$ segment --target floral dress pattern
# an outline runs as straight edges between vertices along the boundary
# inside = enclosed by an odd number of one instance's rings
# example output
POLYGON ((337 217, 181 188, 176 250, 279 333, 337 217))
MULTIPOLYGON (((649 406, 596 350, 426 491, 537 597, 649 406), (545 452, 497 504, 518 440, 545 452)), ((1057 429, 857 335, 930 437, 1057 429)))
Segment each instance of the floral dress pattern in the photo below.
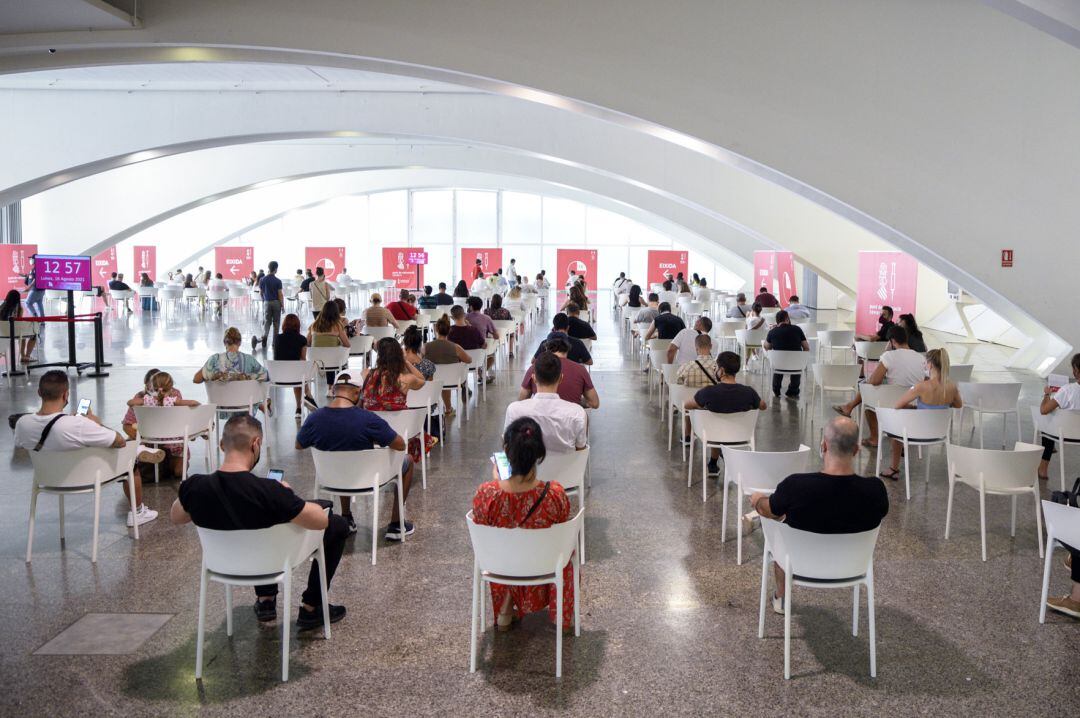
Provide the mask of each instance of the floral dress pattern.
MULTIPOLYGON (((543 491, 543 485, 523 493, 513 493, 502 490, 497 480, 480 485, 473 499, 473 519, 477 524, 506 528, 542 529, 558 523, 566 522, 571 516, 570 502, 562 486, 553 480, 544 499, 525 522, 525 517, 536 503, 543 491)), ((514 614, 518 617, 547 608, 550 621, 555 622, 557 599, 554 584, 538 586, 511 586, 491 583, 492 609, 496 618, 508 591, 512 597, 514 614)), ((568 563, 563 572, 563 613, 561 620, 563 628, 572 625, 574 592, 572 563, 568 563)))
MULTIPOLYGON (((372 411, 399 411, 408 409, 406 396, 395 379, 389 387, 385 387, 380 370, 372 370, 369 374, 363 389, 363 408, 372 411)), ((414 437, 409 440, 407 449, 410 457, 414 464, 419 464, 421 459, 420 452, 420 437, 414 437)), ((436 444, 436 438, 424 432, 423 436, 425 453, 430 453, 431 448, 436 444)))
POLYGON ((211 355, 207 360, 202 369, 204 379, 208 381, 233 381, 254 379, 260 381, 266 381, 267 373, 265 369, 254 356, 241 352, 231 352, 227 351, 211 355))
MULTIPOLYGON (((144 393, 142 400, 142 406, 156 407, 160 406, 169 407, 175 406, 176 401, 183 399, 180 391, 174 388, 169 394, 165 396, 163 401, 159 401, 156 393, 144 393)), ((170 455, 179 457, 183 455, 184 444, 180 443, 170 444, 172 443, 159 446, 170 455)), ((133 407, 129 407, 122 421, 123 425, 134 425, 137 423, 133 407)), ((179 442, 181 437, 173 437, 179 442)))

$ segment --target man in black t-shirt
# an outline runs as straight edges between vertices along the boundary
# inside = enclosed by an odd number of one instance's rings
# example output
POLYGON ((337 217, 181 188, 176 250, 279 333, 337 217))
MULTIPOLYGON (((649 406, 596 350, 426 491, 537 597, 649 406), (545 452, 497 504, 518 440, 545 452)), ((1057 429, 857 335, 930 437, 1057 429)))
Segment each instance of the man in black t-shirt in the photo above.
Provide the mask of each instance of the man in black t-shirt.
MULTIPOLYGON (((247 413, 235 415, 226 424, 220 441, 225 454, 219 470, 212 474, 191 476, 179 485, 179 497, 171 506, 170 517, 174 524, 194 523, 200 527, 221 531, 261 529, 284 523, 294 523, 306 529, 322 530, 328 588, 341 558, 348 533, 347 524, 342 517, 327 513, 322 503, 304 501, 284 482, 256 476, 250 472, 259 460, 263 436, 261 424, 247 413)), ((321 592, 317 561, 312 563, 307 587, 302 596, 296 624, 302 631, 323 625, 321 592)), ((258 621, 275 621, 277 584, 255 586, 257 599, 254 608, 258 621)), ((340 621, 346 613, 345 607, 330 604, 330 622, 340 621)))
POLYGON ((580 307, 574 303, 569 303, 566 307, 566 311, 569 323, 567 332, 568 336, 578 339, 586 339, 595 340, 597 336, 591 325, 587 321, 580 319, 580 307))
MULTIPOLYGON (((741 358, 733 352, 724 351, 717 358, 717 364, 720 370, 719 383, 702 388, 690 399, 686 401, 684 407, 688 410, 705 409, 714 413, 728 414, 756 410, 765 410, 768 406, 751 386, 737 384, 736 378, 741 366, 741 358)), ((707 468, 709 476, 719 475, 718 461, 720 453, 720 448, 713 448, 707 468)))
POLYGON ((889 335, 889 331, 895 324, 893 320, 893 307, 886 305, 881 307, 878 323, 878 329, 875 334, 861 335, 856 336, 857 341, 877 341, 881 342, 888 341, 889 335))
MULTIPOLYGON (((775 318, 777 323, 775 327, 769 331, 763 344, 764 349, 782 351, 809 351, 809 345, 801 328, 791 324, 788 312, 780 309, 775 318)), ((791 399, 798 399, 800 391, 801 374, 791 374, 789 380, 789 386, 786 396, 791 399)), ((774 372, 772 379, 772 388, 774 396, 779 398, 784 374, 774 372)))
POLYGON ((671 313, 671 305, 667 302, 661 302, 658 307, 659 314, 653 321, 644 338, 646 342, 654 336, 662 340, 672 340, 677 336, 679 332, 686 328, 682 319, 671 313))
MULTIPOLYGON (((888 496, 883 482, 877 478, 862 477, 855 474, 854 461, 859 449, 857 424, 849 417, 836 417, 826 425, 821 447, 824 465, 821 472, 791 475, 783 480, 772 494, 754 493, 751 498, 751 506, 763 518, 783 521, 792 528, 820 534, 859 533, 877 528, 890 509, 888 496)), ((785 579, 783 570, 774 563, 777 590, 773 596, 773 610, 782 615, 785 579)))
POLYGON ((560 337, 564 339, 571 345, 567 357, 572 361, 585 365, 592 365, 592 358, 590 352, 581 340, 567 334, 569 326, 569 317, 564 313, 559 312, 553 317, 552 330, 541 343, 534 355, 534 359, 544 351, 544 346, 548 340, 560 337))
POLYGON ((450 306, 454 304, 453 297, 446 292, 447 285, 443 282, 438 283, 439 292, 435 296, 436 306, 450 306))

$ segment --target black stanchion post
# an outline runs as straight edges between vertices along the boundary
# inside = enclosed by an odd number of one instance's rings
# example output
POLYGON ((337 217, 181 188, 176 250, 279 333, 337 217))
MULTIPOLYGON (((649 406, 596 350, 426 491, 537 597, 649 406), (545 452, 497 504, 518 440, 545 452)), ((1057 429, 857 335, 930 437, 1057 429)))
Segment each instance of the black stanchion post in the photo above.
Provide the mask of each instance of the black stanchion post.
POLYGON ((102 371, 102 367, 111 365, 104 361, 102 316, 101 312, 96 312, 93 319, 94 335, 94 370, 91 372, 87 372, 86 376, 91 377, 104 377, 109 375, 108 372, 102 371))
POLYGON ((74 318, 74 292, 71 290, 67 290, 67 313, 68 359, 68 366, 77 366, 76 347, 76 338, 74 318))
POLYGON ((16 339, 15 318, 8 318, 9 338, 9 351, 7 359, 7 370, 3 376, 23 376, 25 372, 17 368, 16 339))

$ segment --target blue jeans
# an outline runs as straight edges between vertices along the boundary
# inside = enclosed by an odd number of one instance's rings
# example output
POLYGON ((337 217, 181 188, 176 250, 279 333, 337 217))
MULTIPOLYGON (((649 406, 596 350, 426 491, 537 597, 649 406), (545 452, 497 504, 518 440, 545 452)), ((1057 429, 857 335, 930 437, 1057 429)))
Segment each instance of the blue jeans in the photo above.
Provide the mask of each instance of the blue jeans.
POLYGON ((32 315, 40 317, 44 315, 43 302, 42 302, 45 292, 44 290, 36 289, 32 289, 27 298, 26 303, 32 315))

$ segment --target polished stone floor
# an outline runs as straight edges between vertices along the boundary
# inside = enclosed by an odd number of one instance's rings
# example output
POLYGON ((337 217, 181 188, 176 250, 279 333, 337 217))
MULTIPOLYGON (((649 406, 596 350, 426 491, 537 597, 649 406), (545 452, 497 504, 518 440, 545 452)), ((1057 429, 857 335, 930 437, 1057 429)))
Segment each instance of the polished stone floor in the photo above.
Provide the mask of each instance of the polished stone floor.
MULTIPOLYGON (((163 516, 176 494, 175 481, 147 484, 146 503, 164 513, 133 542, 124 527, 122 494, 114 487, 105 494, 99 563, 89 562, 91 506, 88 498, 69 499, 66 548, 58 542, 56 501, 48 496, 40 500, 33 564, 24 563, 30 465, 26 452, 13 450, 9 431, 0 432, 10 467, 0 485, 0 716, 321 715, 495 715, 567 713, 581 715, 1004 715, 1076 716, 1080 623, 1054 614, 1043 627, 1037 623, 1040 569, 1031 502, 1021 502, 1016 537, 1010 539, 1008 501, 988 500, 989 561, 979 561, 978 507, 974 493, 960 489, 952 539, 943 540, 946 487, 942 451, 931 451, 932 484, 914 483, 912 501, 903 501, 902 485, 889 485, 893 507, 883 525, 877 553, 878 678, 868 678, 867 638, 850 636, 850 592, 796 589, 793 622, 793 680, 783 681, 783 619, 769 613, 765 641, 756 635, 761 532, 747 539, 745 564, 735 565, 735 543, 720 541, 721 505, 714 480, 707 503, 701 500, 700 474, 689 489, 677 449, 669 454, 656 407, 647 402, 644 374, 636 371, 610 318, 601 317, 593 375, 603 402, 593 425, 592 488, 588 498, 588 561, 582 572, 583 635, 565 641, 564 678, 553 679, 554 633, 539 614, 509 634, 485 634, 478 673, 468 673, 471 552, 464 520, 475 485, 488 478, 488 454, 496 449, 503 413, 521 375, 520 357, 469 422, 452 421, 444 448, 437 448, 426 491, 416 487, 407 505, 418 532, 403 545, 380 544, 378 566, 370 566, 365 513, 331 588, 332 599, 350 610, 327 642, 317 632, 293 640, 290 683, 279 682, 280 630, 255 623, 246 591, 237 591, 235 636, 227 639, 221 587, 210 592, 205 675, 200 687, 193 678, 200 547, 192 526, 172 527, 163 516)), ((107 320, 106 354, 115 364, 108 380, 80 379, 73 399, 89 396, 107 423, 118 427, 125 403, 149 366, 172 370, 184 395, 205 398, 189 379, 222 334, 222 321, 189 317, 164 320, 137 316, 107 320)), ((260 468, 280 467, 301 494, 310 494, 313 470, 309 454, 293 451, 294 419, 279 415, 272 422, 273 440, 260 468)), ((813 441, 798 407, 785 402, 764 412, 756 435, 761 449, 789 449, 813 441)), ((978 379, 1006 381, 1000 348, 954 346, 954 362, 973 357, 978 379)), ((0 389, 2 414, 34 408, 33 387, 20 383, 0 389)), ((56 359, 65 339, 53 324, 45 341, 45 357, 56 359)), ((1058 554, 1051 591, 1062 594, 1069 584, 1058 554)), ((1021 411, 1039 395, 1038 381, 1027 377, 1021 411)), ((1001 441, 1000 420, 987 423, 988 446, 1001 441)), ((231 319, 247 333, 252 324, 241 310, 231 319)), ((79 332, 80 352, 90 352, 89 337, 79 332)))

